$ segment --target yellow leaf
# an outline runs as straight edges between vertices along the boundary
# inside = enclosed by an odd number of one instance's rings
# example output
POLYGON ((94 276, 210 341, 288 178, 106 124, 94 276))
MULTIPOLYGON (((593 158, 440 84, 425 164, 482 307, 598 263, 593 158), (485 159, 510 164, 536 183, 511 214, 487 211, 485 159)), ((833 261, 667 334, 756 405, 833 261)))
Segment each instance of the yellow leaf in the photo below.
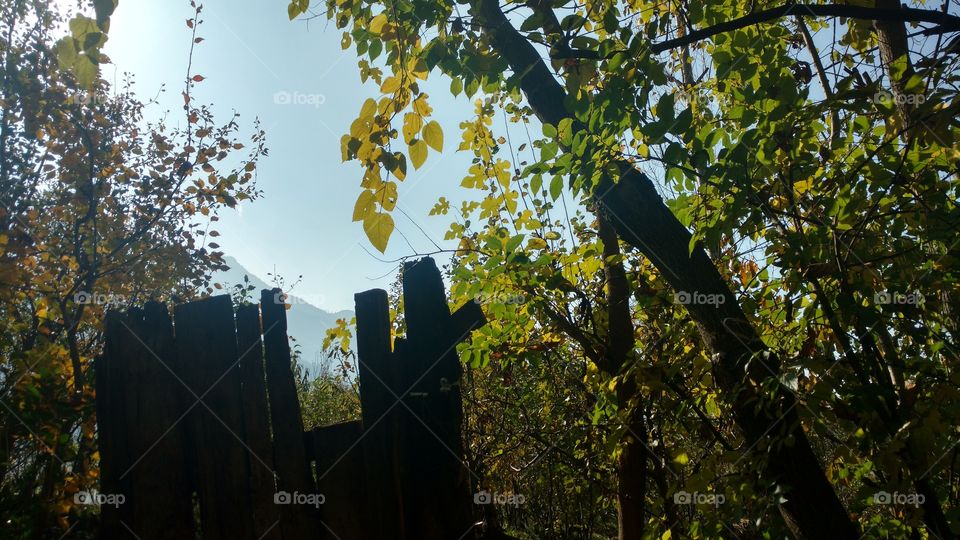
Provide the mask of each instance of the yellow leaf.
POLYGON ((386 14, 382 13, 373 18, 368 25, 368 29, 371 33, 376 34, 380 34, 388 21, 386 14))
MULTIPOLYGON (((409 112, 404 115, 403 134, 405 142, 409 144, 419 133, 422 127, 422 118, 417 113, 409 112)), ((426 138, 426 133, 424 135, 426 138)))
POLYGON ((689 462, 689 458, 687 454, 685 453, 680 453, 673 459, 674 463, 676 463, 680 465, 685 465, 689 462))
POLYGON ((423 141, 418 139, 413 141, 410 145, 409 150, 409 154, 413 165, 417 170, 422 166, 426 159, 428 151, 427 146, 423 141))
POLYGON ((423 129, 423 139, 430 147, 439 152, 441 152, 443 147, 443 133, 438 121, 429 121, 423 129))
POLYGON ((385 213, 374 213, 367 216, 364 220, 363 224, 365 233, 372 244, 382 253, 384 253, 388 243, 389 238, 394 228, 394 222, 391 216, 385 213))
POLYGON ((395 208, 398 196, 397 185, 395 182, 387 182, 384 186, 383 190, 379 195, 379 201, 384 211, 391 211, 395 208))
POLYGON ((408 68, 411 74, 416 78, 423 80, 427 79, 429 72, 425 61, 421 58, 411 58, 408 64, 408 68))
POLYGON ((414 100, 412 105, 414 111, 422 116, 428 116, 431 114, 432 110, 427 101, 427 94, 424 93, 420 95, 414 100))
POLYGON ((368 98, 364 103, 361 109, 360 114, 360 118, 371 118, 377 113, 377 103, 373 98, 368 98))
POLYGON ((354 222, 364 220, 371 213, 375 211, 375 201, 373 192, 364 189, 360 194, 355 204, 352 219, 354 222))
POLYGON ((368 168, 365 173, 360 186, 372 190, 377 190, 381 188, 383 182, 380 176, 379 167, 375 162, 372 168, 368 168))
POLYGON ((401 82, 399 78, 394 76, 390 76, 385 80, 381 86, 381 92, 387 94, 395 92, 400 86, 401 82))

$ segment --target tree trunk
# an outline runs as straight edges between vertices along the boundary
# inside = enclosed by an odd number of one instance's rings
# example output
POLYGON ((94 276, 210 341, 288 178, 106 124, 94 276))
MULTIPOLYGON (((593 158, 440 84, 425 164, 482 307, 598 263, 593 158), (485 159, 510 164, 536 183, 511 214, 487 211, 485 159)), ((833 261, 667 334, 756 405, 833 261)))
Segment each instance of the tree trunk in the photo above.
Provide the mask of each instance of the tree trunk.
MULTIPOLYGON (((623 439, 621 451, 617 461, 618 473, 617 495, 618 507, 618 540, 632 540, 642 538, 645 529, 646 501, 646 490, 648 474, 648 465, 646 457, 646 428, 642 407, 636 405, 629 410, 627 422, 627 432, 623 439)), ((637 390, 634 384, 624 383, 616 390, 621 407, 625 407, 637 390)))
MULTIPOLYGON (((666 207, 649 178, 625 161, 619 161, 620 180, 603 179, 594 189, 593 199, 613 217, 613 224, 622 239, 648 257, 672 287, 695 298, 701 295, 715 295, 716 303, 690 303, 685 307, 698 326, 707 348, 713 353, 713 364, 716 382, 733 408, 736 422, 744 434, 749 451, 757 448, 767 457, 761 474, 762 480, 779 485, 785 492, 781 513, 793 533, 802 538, 858 538, 857 530, 826 477, 802 429, 796 410, 795 396, 784 386, 778 384, 774 395, 763 389, 764 380, 778 377, 778 361, 766 348, 738 305, 735 297, 703 249, 698 245, 689 253, 690 233, 666 207)), ((492 46, 507 60, 535 114, 545 123, 556 125, 562 120, 573 117, 564 105, 566 95, 531 44, 510 23, 495 0, 473 0, 472 8, 491 38, 492 46)), ((582 130, 584 126, 574 123, 574 130, 582 130)))
MULTIPOLYGON (((909 48, 905 26, 903 21, 885 21, 878 20, 873 23, 878 37, 880 57, 889 81, 891 94, 899 122, 902 128, 906 128, 910 124, 913 104, 905 87, 913 71, 909 55, 909 48), (894 67, 897 60, 902 58, 903 66, 899 69, 894 67)), ((901 9, 900 0, 876 0, 876 8, 901 9)))
POLYGON ((642 539, 645 528, 645 501, 647 478, 646 429, 638 389, 630 373, 627 363, 636 345, 633 322, 629 304, 630 294, 629 282, 622 262, 622 256, 616 231, 603 211, 597 211, 598 236, 603 244, 603 255, 606 284, 607 316, 607 333, 604 345, 605 370, 613 376, 623 376, 616 388, 619 415, 626 424, 627 429, 620 443, 620 453, 617 464, 618 471, 617 488, 619 540, 642 539))

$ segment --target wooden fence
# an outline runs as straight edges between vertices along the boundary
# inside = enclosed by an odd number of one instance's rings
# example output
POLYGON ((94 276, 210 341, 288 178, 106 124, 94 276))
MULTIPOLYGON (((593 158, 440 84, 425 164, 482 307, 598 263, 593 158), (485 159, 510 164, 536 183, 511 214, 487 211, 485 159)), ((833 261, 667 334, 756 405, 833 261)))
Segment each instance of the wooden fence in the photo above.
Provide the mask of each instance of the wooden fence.
POLYGON ((228 296, 219 296, 174 307, 172 320, 165 305, 158 303, 107 316, 105 351, 95 364, 102 495, 123 495, 101 508, 103 538, 302 539, 306 538, 419 540, 475 538, 470 476, 462 461, 460 367, 455 345, 485 321, 478 305, 471 302, 451 315, 447 305, 441 276, 432 258, 404 264, 403 278, 406 336, 391 342, 387 293, 381 289, 355 294, 362 419, 304 431, 291 364, 284 305, 277 301, 279 290, 262 290, 261 303, 234 308, 228 296))

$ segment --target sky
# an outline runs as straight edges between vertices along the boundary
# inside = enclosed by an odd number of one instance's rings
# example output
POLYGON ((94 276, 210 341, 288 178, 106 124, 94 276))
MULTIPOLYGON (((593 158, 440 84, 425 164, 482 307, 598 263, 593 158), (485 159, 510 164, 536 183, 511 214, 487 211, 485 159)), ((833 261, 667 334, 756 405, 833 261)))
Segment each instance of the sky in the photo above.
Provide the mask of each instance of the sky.
MULTIPOLYGON (((192 72, 206 77, 191 93, 195 102, 212 104, 219 120, 227 121, 234 110, 240 113, 241 134, 253 133, 253 120, 259 117, 266 132, 270 155, 259 162, 257 183, 264 197, 235 210, 225 209, 217 226, 221 248, 253 273, 269 282, 268 272, 282 275, 288 284, 303 276, 293 293, 328 312, 353 308, 353 293, 373 288, 388 288, 396 276, 399 257, 428 252, 456 247, 456 242, 442 240, 450 218, 427 216, 441 194, 454 202, 468 195, 459 185, 473 155, 455 151, 459 141, 459 122, 474 113, 470 99, 450 96, 448 83, 435 72, 424 87, 445 134, 443 154, 432 152, 421 170, 411 170, 399 187, 399 204, 394 216, 397 227, 383 256, 367 241, 361 223, 351 221, 354 202, 359 193, 360 167, 356 162, 341 162, 340 138, 357 115, 364 100, 380 94, 374 83, 361 84, 354 51, 340 49, 341 31, 323 17, 310 21, 288 21, 286 1, 210 0, 205 3, 198 35, 206 39, 195 49, 192 72)), ((181 92, 188 59, 191 36, 185 21, 193 15, 188 0, 121 0, 111 22, 109 40, 104 50, 113 63, 101 67, 102 78, 119 84, 126 73, 133 76, 136 92, 145 100, 155 97, 165 84, 166 90, 158 98, 162 106, 147 110, 148 119, 157 119, 168 109, 171 123, 182 115, 181 92)))
MULTIPOLYGON (((364 100, 380 96, 374 83, 361 83, 354 51, 340 48, 342 33, 322 15, 314 20, 288 21, 286 0, 206 0, 198 36, 205 38, 194 53, 192 73, 206 77, 191 93, 195 102, 212 104, 222 122, 238 111, 243 131, 253 133, 253 119, 259 117, 266 132, 270 155, 259 162, 257 182, 264 196, 237 211, 225 209, 217 226, 221 248, 254 274, 269 282, 271 274, 280 274, 288 284, 303 276, 292 292, 304 300, 330 312, 353 308, 353 293, 373 288, 388 288, 397 276, 398 258, 456 247, 457 242, 442 240, 451 217, 427 215, 441 195, 453 202, 477 196, 458 186, 473 156, 456 150, 460 137, 459 123, 473 114, 472 100, 462 95, 455 99, 449 92, 449 80, 434 72, 422 87, 429 95, 435 119, 442 125, 445 137, 443 154, 431 152, 422 170, 409 169, 407 179, 399 185, 399 204, 393 215, 397 227, 383 256, 367 240, 360 223, 351 222, 354 203, 359 192, 360 168, 356 162, 341 162, 340 138, 357 115, 364 100)), ((158 97, 162 105, 148 110, 149 119, 157 119, 168 109, 171 122, 183 116, 181 92, 188 61, 191 35, 185 21, 194 14, 188 0, 119 0, 105 51, 114 64, 102 66, 101 77, 119 83, 127 72, 134 76, 136 90, 144 100, 153 98, 165 84, 167 90, 158 97)), ((536 124, 529 129, 535 137, 541 130, 536 124)), ((77 0, 55 0, 67 6, 77 0)), ((449 259, 443 254, 436 256, 441 263, 449 259)), ((503 132, 498 120, 493 130, 503 132)), ((521 130, 513 135, 526 140, 521 130)))

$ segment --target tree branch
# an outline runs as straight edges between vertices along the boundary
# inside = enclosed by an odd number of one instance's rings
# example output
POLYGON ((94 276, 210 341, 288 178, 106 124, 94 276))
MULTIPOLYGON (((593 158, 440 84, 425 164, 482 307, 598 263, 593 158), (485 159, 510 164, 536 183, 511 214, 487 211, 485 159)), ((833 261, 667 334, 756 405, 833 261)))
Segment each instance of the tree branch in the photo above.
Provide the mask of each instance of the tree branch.
MULTIPOLYGON (((922 22, 938 24, 937 32, 960 31, 960 17, 939 11, 910 8, 877 8, 832 4, 816 5, 788 4, 782 6, 749 14, 739 18, 702 29, 693 31, 684 36, 651 45, 650 49, 654 54, 695 43, 719 34, 789 16, 800 17, 839 17, 886 22, 922 22)), ((598 58, 597 51, 561 49, 552 57, 557 58, 598 58)))

